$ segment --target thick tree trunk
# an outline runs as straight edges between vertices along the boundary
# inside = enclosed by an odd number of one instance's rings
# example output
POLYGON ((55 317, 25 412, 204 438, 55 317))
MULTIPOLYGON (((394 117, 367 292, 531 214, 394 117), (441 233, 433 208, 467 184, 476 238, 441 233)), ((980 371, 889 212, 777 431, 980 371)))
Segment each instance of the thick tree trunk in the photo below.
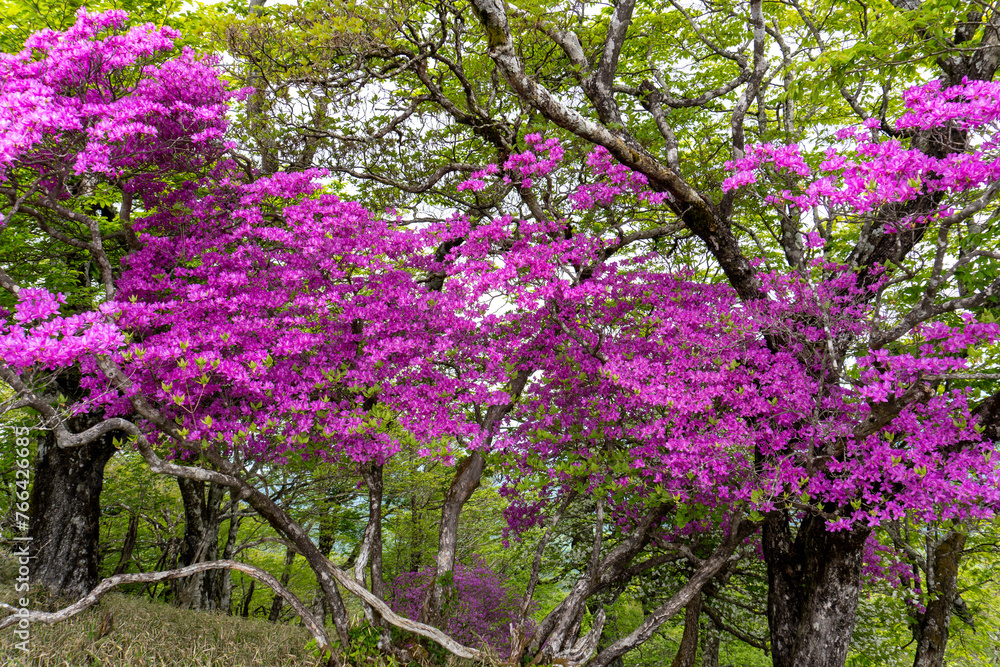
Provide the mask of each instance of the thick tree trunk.
POLYGON ((802 520, 797 534, 792 538, 789 518, 786 512, 776 511, 768 515, 763 525, 763 546, 768 575, 768 618, 774 667, 844 667, 854 625, 859 593, 863 546, 871 530, 860 528, 850 531, 831 532, 826 529, 826 520, 814 515, 808 515, 802 520))
MULTIPOLYGON (((100 497, 103 486, 104 468, 116 450, 113 441, 113 433, 80 447, 64 450, 56 446, 54 436, 49 432, 39 446, 35 462, 28 531, 31 538, 30 549, 31 553, 30 572, 32 586, 43 586, 53 595, 75 598, 81 597, 98 584, 100 497)), ((71 419, 70 428, 78 432, 91 424, 75 424, 71 419)))
POLYGON ((958 578, 960 562, 967 535, 961 532, 952 532, 933 549, 933 553, 928 553, 926 577, 927 581, 927 599, 925 612, 919 615, 917 630, 917 645, 913 667, 943 667, 952 612, 958 596, 958 578))
MULTIPOLYGON (((218 556, 219 513, 226 489, 218 484, 193 481, 179 478, 178 482, 184 506, 185 518, 185 532, 178 563, 179 567, 215 560, 218 556)), ((218 581, 220 577, 220 571, 211 571, 198 574, 178 581, 176 602, 181 608, 212 610, 218 607, 218 581)))
POLYGON ((448 575, 453 572, 456 555, 460 514, 465 504, 479 485, 485 468, 485 461, 481 451, 488 450, 492 442, 494 430, 510 410, 523 391, 530 374, 529 369, 521 368, 508 384, 507 391, 510 398, 509 403, 490 406, 482 423, 483 431, 488 434, 481 449, 468 454, 457 467, 456 472, 443 503, 439 528, 438 552, 436 556, 434 578, 427 598, 422 606, 420 617, 432 625, 439 623, 445 593, 442 578, 449 579, 448 575))
POLYGON ((670 667, 695 667, 695 663, 698 645, 699 620, 701 615, 702 595, 700 591, 687 605, 685 611, 685 623, 681 642, 677 652, 670 667))
POLYGON ((480 483, 485 466, 485 461, 481 451, 475 451, 469 455, 460 463, 444 500, 439 528, 438 550, 435 563, 435 574, 428 598, 422 609, 421 619, 432 625, 439 625, 445 594, 445 586, 442 582, 450 579, 446 576, 454 570, 457 546, 459 518, 462 509, 480 483))

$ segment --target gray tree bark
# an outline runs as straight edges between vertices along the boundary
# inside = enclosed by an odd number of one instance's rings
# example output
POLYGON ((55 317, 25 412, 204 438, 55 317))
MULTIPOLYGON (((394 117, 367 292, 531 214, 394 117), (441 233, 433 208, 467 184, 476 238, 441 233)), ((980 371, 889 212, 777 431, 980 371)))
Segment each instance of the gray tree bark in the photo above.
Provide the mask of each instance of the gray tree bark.
MULTIPOLYGON (((178 479, 185 512, 185 530, 178 561, 179 567, 216 560, 218 556, 218 543, 220 523, 219 515, 226 488, 217 484, 178 479)), ((212 610, 218 608, 219 581, 221 576, 221 570, 209 570, 178 581, 176 585, 176 602, 181 608, 212 610)))
POLYGON ((953 531, 927 554, 927 568, 926 572, 927 596, 925 611, 918 615, 917 634, 917 644, 914 661, 914 667, 942 667, 947 646, 952 610, 958 598, 958 575, 962 553, 967 537, 966 533, 953 531))
POLYGON ((815 515, 806 515, 793 539, 791 532, 790 518, 786 512, 774 511, 766 517, 763 528, 763 546, 768 574, 768 618, 774 667, 842 667, 845 663, 855 620, 862 564, 862 548, 871 530, 858 527, 851 531, 832 532, 827 530, 825 520, 815 515))
POLYGON ((52 595, 75 598, 85 595, 98 583, 100 520, 101 511, 100 497, 103 487, 104 468, 116 450, 112 441, 115 434, 111 433, 82 446, 68 449, 58 448, 54 435, 49 431, 38 447, 34 468, 28 533, 31 538, 29 550, 32 556, 29 566, 32 585, 42 586, 52 595))

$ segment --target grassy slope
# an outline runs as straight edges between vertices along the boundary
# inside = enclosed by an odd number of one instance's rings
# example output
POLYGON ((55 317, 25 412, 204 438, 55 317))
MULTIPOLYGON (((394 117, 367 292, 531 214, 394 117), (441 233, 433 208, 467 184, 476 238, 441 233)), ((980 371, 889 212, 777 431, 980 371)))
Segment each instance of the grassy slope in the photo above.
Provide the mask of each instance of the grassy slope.
MULTIPOLYGON (((13 666, 50 667, 100 666, 105 667, 223 667, 310 666, 319 664, 305 648, 310 636, 304 628, 285 625, 274 625, 262 620, 237 618, 215 613, 183 611, 170 606, 110 592, 97 606, 55 626, 31 625, 30 652, 24 653, 13 646, 17 640, 10 629, 0 632, 0 664, 13 666), (112 617, 111 630, 102 638, 98 634, 109 613, 112 617)), ((8 586, 0 586, 0 598, 9 602, 13 594, 8 586)))

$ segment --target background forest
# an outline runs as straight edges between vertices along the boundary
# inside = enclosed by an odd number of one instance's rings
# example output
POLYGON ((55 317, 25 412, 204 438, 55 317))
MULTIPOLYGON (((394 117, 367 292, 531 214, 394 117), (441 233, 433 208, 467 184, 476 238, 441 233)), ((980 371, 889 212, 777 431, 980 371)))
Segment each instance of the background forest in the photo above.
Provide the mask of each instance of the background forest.
POLYGON ((1000 189, 1000 16, 994 3, 935 0, 646 1, 446 0, 213 4, 2 2, 0 82, 0 488, 4 541, 0 547, 0 655, 16 664, 501 664, 729 666, 1000 665, 996 441, 1000 440, 1000 260, 996 197, 1000 189), (18 609, 31 607, 30 650, 18 646, 18 609), (30 591, 17 554, 30 537, 30 591))

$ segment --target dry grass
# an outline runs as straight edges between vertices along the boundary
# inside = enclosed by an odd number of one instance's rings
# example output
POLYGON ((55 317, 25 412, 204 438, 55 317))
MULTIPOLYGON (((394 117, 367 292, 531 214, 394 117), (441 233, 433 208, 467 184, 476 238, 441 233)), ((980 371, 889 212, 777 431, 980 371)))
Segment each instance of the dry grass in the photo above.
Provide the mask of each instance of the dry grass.
MULTIPOLYGON (((18 640, 11 629, 0 631, 0 664, 21 667, 247 667, 283 666, 312 666, 320 664, 305 648, 311 636, 304 628, 285 625, 274 625, 262 620, 236 618, 216 613, 184 611, 165 604, 156 603, 112 592, 96 606, 62 623, 53 626, 33 624, 30 629, 30 651, 26 653, 14 647, 18 640), (109 613, 113 619, 108 633, 101 637, 101 626, 106 624, 109 613)), ((14 594, 8 584, 0 587, 0 599, 10 603, 14 594)))

